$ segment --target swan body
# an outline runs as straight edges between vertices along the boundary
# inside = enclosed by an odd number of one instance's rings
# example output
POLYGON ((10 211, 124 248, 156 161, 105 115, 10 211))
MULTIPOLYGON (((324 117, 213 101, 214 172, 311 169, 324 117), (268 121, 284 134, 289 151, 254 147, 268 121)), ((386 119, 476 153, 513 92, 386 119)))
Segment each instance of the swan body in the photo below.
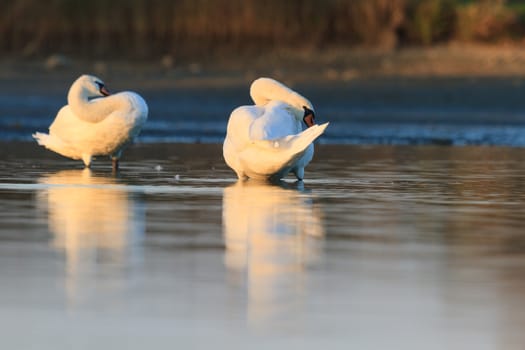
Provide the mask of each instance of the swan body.
POLYGON ((143 98, 136 93, 127 91, 110 95, 102 80, 96 77, 88 75, 82 75, 72 85, 68 94, 68 104, 60 109, 54 121, 49 128, 49 134, 36 132, 33 136, 39 144, 66 157, 83 160, 86 167, 90 167, 92 156, 107 155, 112 158, 114 168, 118 168, 118 161, 124 148, 137 136, 147 119, 148 107, 143 98))
POLYGON ((291 172, 301 181, 304 177, 304 169, 313 158, 314 147, 312 142, 324 132, 329 123, 321 125, 314 124, 313 106, 307 99, 280 83, 270 78, 260 78, 251 83, 250 94, 255 105, 239 107, 232 112, 228 123, 226 136, 223 146, 223 155, 226 162, 237 174, 240 179, 248 178, 277 180, 284 177, 291 172), (302 131, 302 120, 309 127, 302 131))

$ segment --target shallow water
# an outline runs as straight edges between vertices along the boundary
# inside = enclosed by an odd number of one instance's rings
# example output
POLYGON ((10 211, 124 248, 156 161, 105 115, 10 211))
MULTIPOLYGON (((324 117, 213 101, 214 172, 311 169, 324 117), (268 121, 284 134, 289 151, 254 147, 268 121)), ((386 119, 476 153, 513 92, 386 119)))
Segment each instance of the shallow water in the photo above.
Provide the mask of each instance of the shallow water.
MULTIPOLYGON (((316 116, 319 123, 332 122, 319 141, 327 144, 462 145, 482 145, 525 146, 525 86, 523 78, 363 78, 346 81, 318 81, 319 77, 314 74, 311 82, 296 83, 292 86, 309 98, 316 108, 316 116)), ((245 78, 204 76, 188 78, 161 76, 120 75, 115 73, 106 77, 106 83, 114 92, 132 89, 144 96, 150 108, 149 119, 139 138, 140 142, 220 143, 224 138, 228 118, 233 109, 241 105, 252 104, 249 94, 250 79, 245 78)), ((0 82, 0 140, 31 140, 31 134, 36 131, 46 132, 57 112, 66 102, 67 89, 79 73, 75 72, 36 72, 32 75, 7 77, 0 82)))
POLYGON ((79 163, 62 158, 28 143, 7 143, 0 156, 0 334, 4 348, 66 349, 171 347, 256 348, 313 348, 488 349, 521 349, 525 339, 522 331, 525 284, 525 149, 488 147, 319 146, 302 185, 289 180, 277 185, 235 182, 234 174, 222 163, 220 145, 135 145, 125 153, 120 174, 112 176, 107 159, 95 161, 93 170, 82 170, 79 163))

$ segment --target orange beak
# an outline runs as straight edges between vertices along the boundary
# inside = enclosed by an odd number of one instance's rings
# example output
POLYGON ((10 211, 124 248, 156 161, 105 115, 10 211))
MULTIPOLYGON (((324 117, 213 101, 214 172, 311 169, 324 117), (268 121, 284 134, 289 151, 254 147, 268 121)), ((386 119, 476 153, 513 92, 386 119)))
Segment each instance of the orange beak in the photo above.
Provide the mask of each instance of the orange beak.
POLYGON ((315 116, 313 111, 308 108, 304 106, 303 107, 304 111, 305 111, 304 115, 303 120, 307 127, 310 127, 314 125, 315 123, 315 116))
POLYGON ((105 96, 109 96, 110 94, 109 90, 103 85, 101 85, 99 90, 102 95, 105 96))

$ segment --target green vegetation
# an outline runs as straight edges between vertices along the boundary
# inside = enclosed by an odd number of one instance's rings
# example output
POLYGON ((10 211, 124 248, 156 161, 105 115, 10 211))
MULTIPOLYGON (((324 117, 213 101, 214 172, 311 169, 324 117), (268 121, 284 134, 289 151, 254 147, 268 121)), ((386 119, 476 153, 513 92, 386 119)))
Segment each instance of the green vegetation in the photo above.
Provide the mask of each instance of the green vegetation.
POLYGON ((177 56, 207 55, 223 51, 240 53, 285 47, 308 49, 363 46, 387 49, 408 45, 431 45, 436 43, 453 41, 498 43, 512 41, 517 43, 525 32, 525 4, 521 1, 487 0, 476 1, 446 0, 190 0, 92 0, 88 1, 68 0, 0 0, 0 52, 30 56, 59 52, 93 57, 101 55, 144 57, 166 54, 177 56))

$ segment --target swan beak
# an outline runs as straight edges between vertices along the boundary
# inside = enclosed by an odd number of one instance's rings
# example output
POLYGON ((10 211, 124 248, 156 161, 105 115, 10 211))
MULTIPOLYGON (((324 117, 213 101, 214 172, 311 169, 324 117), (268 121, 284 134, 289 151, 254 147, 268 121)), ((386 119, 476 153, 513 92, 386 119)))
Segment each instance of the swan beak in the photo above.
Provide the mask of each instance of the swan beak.
POLYGON ((100 93, 104 96, 109 96, 110 94, 109 90, 103 85, 101 85, 99 89, 100 93))
POLYGON ((313 111, 308 108, 304 106, 303 107, 304 111, 305 111, 303 119, 304 122, 308 128, 314 125, 315 125, 315 116, 313 111))

